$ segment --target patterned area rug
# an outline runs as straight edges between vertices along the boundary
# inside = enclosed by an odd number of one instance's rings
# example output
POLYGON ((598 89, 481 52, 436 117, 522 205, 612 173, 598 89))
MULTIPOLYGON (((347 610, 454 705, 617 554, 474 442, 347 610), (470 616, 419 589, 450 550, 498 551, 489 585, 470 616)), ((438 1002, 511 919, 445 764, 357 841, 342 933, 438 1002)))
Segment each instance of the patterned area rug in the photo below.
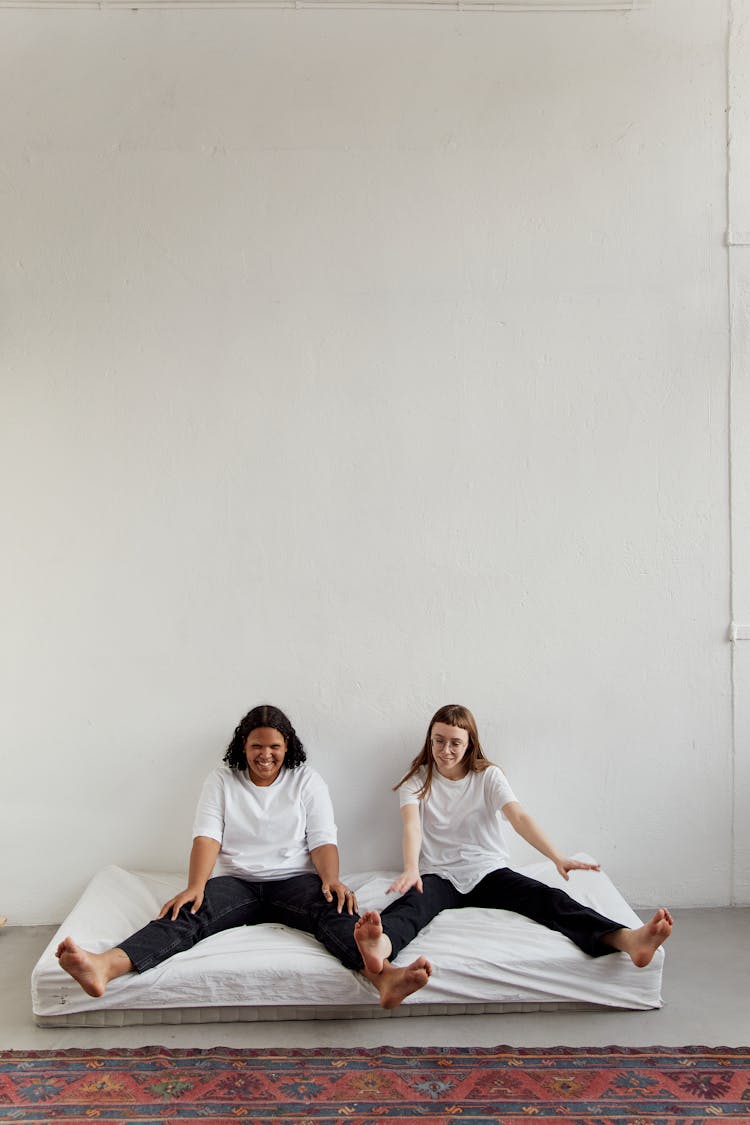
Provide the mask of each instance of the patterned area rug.
POLYGON ((354 1125, 463 1122, 517 1125, 542 1118, 546 1124, 579 1123, 586 1125, 688 1125, 725 1120, 750 1122, 750 1049, 688 1047, 678 1048, 483 1048, 267 1049, 168 1049, 157 1047, 118 1050, 0 1051, 0 1120, 25 1125, 61 1121, 73 1125, 94 1122, 160 1122, 164 1125, 192 1120, 211 1123, 263 1122, 269 1125, 354 1125))

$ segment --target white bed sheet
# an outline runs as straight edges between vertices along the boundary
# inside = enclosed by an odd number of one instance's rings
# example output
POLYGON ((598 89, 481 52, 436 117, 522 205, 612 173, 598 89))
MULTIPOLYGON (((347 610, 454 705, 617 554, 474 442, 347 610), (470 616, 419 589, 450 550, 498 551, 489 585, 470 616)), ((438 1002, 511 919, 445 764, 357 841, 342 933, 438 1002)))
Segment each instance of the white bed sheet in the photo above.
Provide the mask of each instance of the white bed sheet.
MULTIPOLYGON (((54 955, 58 942, 69 933, 85 948, 97 951, 111 947, 154 917, 163 903, 184 886, 182 875, 129 872, 111 865, 96 874, 43 953, 32 974, 32 1010, 42 1023, 65 1022, 80 1013, 161 1011, 160 1023, 170 1021, 165 1012, 174 1011, 176 1023, 189 1021, 191 1009, 205 1021, 207 1009, 226 1010, 274 1009, 289 1012, 288 1019, 304 1005, 305 1018, 337 1008, 337 1017, 380 1014, 376 990, 359 974, 346 969, 311 936, 273 923, 224 931, 140 975, 131 973, 110 983, 104 998, 88 997, 60 967, 54 955)), ((650 966, 637 970, 624 953, 593 959, 585 955, 566 938, 510 912, 472 909, 443 912, 398 957, 401 965, 424 953, 432 962, 434 972, 427 986, 404 1001, 411 1015, 443 1004, 448 1011, 486 1010, 488 1004, 512 1009, 540 1005, 590 1005, 635 1009, 660 1007, 664 949, 659 949, 650 966)), ((637 926, 640 921, 604 872, 575 872, 566 884, 549 861, 520 868, 528 875, 568 891, 572 896, 624 925, 637 926)), ((385 892, 395 873, 379 872, 347 877, 347 882, 357 890, 360 910, 381 909, 392 899, 385 892)))

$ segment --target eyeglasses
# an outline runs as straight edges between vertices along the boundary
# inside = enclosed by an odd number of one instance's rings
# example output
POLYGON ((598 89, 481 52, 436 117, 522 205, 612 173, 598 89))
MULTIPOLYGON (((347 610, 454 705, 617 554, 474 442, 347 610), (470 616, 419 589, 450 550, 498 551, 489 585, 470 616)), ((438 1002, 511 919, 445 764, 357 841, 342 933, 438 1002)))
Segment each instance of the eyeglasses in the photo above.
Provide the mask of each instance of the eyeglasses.
POLYGON ((447 740, 439 736, 431 736, 431 744, 437 749, 442 749, 446 747, 453 751, 457 751, 464 749, 468 746, 468 740, 456 739, 447 740))

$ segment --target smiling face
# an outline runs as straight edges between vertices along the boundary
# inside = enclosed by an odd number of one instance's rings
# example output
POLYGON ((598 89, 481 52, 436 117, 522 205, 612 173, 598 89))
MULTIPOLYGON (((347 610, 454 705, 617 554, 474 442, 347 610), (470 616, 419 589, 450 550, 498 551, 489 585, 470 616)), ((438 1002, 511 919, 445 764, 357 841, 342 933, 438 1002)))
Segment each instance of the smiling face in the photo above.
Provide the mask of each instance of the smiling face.
POLYGON ((430 732, 431 749, 434 761, 439 773, 444 777, 451 780, 457 780, 465 776, 466 770, 465 756, 469 747, 469 734, 464 728, 435 721, 430 732))
POLYGON ((273 728, 260 727, 251 731, 245 742, 244 750, 251 781, 257 786, 269 786, 275 781, 283 765, 287 747, 285 740, 281 733, 273 728))

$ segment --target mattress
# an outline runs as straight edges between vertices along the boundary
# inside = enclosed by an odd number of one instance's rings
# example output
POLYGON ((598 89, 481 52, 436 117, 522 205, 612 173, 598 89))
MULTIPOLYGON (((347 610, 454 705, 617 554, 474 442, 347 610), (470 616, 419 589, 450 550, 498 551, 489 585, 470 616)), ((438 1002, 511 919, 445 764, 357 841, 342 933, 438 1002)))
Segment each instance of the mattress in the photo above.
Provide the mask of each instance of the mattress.
MULTIPOLYGON (((104 998, 89 997, 60 967, 54 954, 59 941, 69 934, 85 948, 97 952, 113 946, 154 917, 163 903, 184 888, 184 875, 127 871, 110 865, 95 875, 33 969, 31 988, 34 1018, 39 1026, 109 1026, 168 1023, 360 1018, 586 1008, 646 1009, 660 1007, 664 949, 660 948, 648 968, 637 969, 623 952, 591 959, 563 936, 508 911, 475 909, 445 911, 431 922, 397 958, 400 966, 423 954, 432 962, 433 973, 427 985, 390 1012, 380 1008, 376 989, 360 974, 345 968, 310 935, 271 923, 232 929, 212 937, 140 975, 131 973, 110 982, 104 998)), ((573 872, 567 884, 548 861, 517 869, 552 886, 562 886, 571 896, 628 927, 642 923, 604 872, 573 872)), ((392 898, 385 893, 396 872, 368 872, 345 877, 357 892, 360 911, 384 908, 392 898)))

